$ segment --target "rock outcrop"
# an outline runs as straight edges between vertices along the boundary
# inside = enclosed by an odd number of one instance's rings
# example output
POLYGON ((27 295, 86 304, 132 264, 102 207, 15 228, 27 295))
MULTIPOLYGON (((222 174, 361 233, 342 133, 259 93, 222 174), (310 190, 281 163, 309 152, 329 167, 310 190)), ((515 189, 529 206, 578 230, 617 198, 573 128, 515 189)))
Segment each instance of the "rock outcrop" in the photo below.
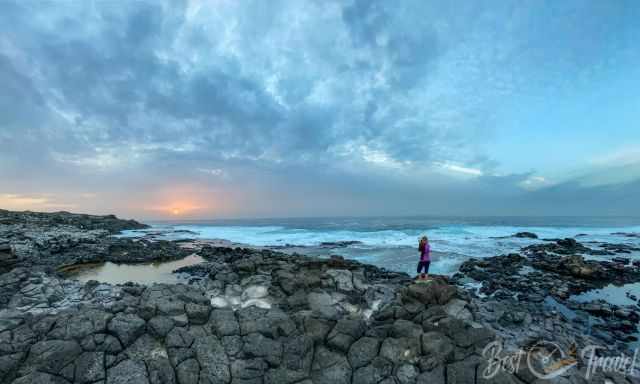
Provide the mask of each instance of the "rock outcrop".
POLYGON ((64 280, 20 268, 0 277, 0 282, 14 281, 14 286, 0 313, 0 381, 10 383, 230 383, 397 383, 456 383, 465 378, 475 378, 483 347, 495 338, 493 333, 474 322, 463 292, 440 277, 426 283, 415 284, 405 275, 339 258, 319 259, 267 251, 206 247, 200 253, 208 262, 187 268, 194 276, 192 284, 142 286, 131 284, 116 287, 93 283, 84 285, 74 282, 67 288, 64 280))
POLYGON ((53 213, 14 212, 0 210, 0 271, 7 271, 14 267, 57 268, 87 263, 113 262, 118 263, 125 262, 129 263, 171 260, 185 257, 192 252, 175 242, 159 240, 133 239, 113 237, 112 234, 128 229, 140 229, 148 226, 132 220, 121 220, 113 216, 99 216, 72 214, 64 212, 53 213))
POLYGON ((124 230, 141 229, 149 228, 148 226, 133 220, 127 220, 119 219, 114 215, 103 215, 105 216, 82 214, 75 214, 67 212, 56 212, 50 213, 25 211, 21 212, 8 211, 0 209, 0 225, 26 225, 31 228, 42 227, 65 226, 71 226, 85 231, 94 230, 105 230, 111 234, 115 234, 124 230))
POLYGON ((514 233, 513 237, 520 238, 538 239, 538 237, 535 233, 529 232, 519 232, 515 234, 514 233))
POLYGON ((478 309, 477 316, 480 322, 500 334, 511 334, 514 345, 522 345, 528 339, 550 339, 561 340, 567 346, 573 343, 583 346, 590 345, 603 345, 612 350, 628 354, 628 343, 637 341, 638 325, 640 318, 640 305, 613 305, 602 301, 582 302, 573 301, 575 296, 611 285, 620 286, 640 281, 640 267, 624 262, 587 260, 581 255, 571 253, 582 251, 592 255, 591 250, 574 241, 563 241, 553 244, 543 244, 523 248, 523 254, 511 254, 479 259, 470 259, 463 263, 453 280, 461 285, 479 285, 478 294, 472 301, 478 309), (548 250, 560 251, 552 253, 548 250))
MULTIPOLYGON (((0 224, 0 238, 5 239, 0 246, 0 296, 0 382, 16 384, 35 383, 90 383, 113 384, 127 383, 174 384, 332 383, 421 384, 540 383, 524 366, 488 377, 484 374, 501 356, 487 357, 486 348, 498 342, 506 347, 506 353, 526 346, 539 338, 552 338, 564 347, 574 340, 581 344, 593 341, 592 336, 578 334, 585 327, 571 326, 558 312, 540 307, 547 297, 560 297, 573 289, 572 283, 558 284, 554 279, 573 281, 577 279, 591 284, 607 277, 611 268, 568 256, 550 255, 548 259, 516 255, 466 262, 453 280, 438 275, 426 282, 415 282, 403 273, 394 272, 339 257, 319 258, 256 249, 215 247, 163 241, 121 239, 110 236, 113 227, 97 227, 74 216, 55 225, 47 215, 3 215, 10 218, 0 224), (179 258, 196 251, 206 262, 177 270, 190 276, 189 284, 111 285, 92 281, 82 284, 54 271, 59 268, 95 261, 137 262, 179 258), (481 292, 492 297, 481 298, 460 287, 470 278, 483 283, 481 292), (509 275, 535 274, 534 285, 509 275), (544 267, 559 258, 556 268, 544 267)), ((596 314, 605 312, 623 319, 622 328, 638 320, 633 311, 586 305, 579 310, 596 314)), ((558 382, 581 382, 577 371, 565 373, 558 382)), ((606 377, 613 383, 624 383, 620 377, 606 377)), ((606 376, 598 374, 595 382, 603 382, 606 376)))

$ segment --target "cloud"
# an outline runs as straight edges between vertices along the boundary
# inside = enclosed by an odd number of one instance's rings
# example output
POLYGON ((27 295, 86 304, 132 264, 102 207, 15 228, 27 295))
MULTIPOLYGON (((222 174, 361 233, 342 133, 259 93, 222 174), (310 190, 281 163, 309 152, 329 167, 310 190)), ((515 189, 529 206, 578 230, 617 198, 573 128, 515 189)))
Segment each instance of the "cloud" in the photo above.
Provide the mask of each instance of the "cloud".
POLYGON ((483 171, 479 169, 468 167, 450 163, 436 163, 435 165, 445 171, 455 173, 461 174, 469 176, 483 176, 483 171))
POLYGON ((606 154, 601 156, 597 156, 591 160, 591 165, 595 167, 599 167, 603 168, 612 167, 639 166, 640 162, 640 145, 636 146, 628 146, 628 145, 620 149, 614 151, 610 151, 606 154))
POLYGON ((417 87, 420 77, 432 70, 425 65, 432 59, 408 60, 412 57, 437 55, 422 44, 424 40, 437 38, 426 28, 382 29, 357 25, 352 12, 376 12, 360 3, 342 8, 335 4, 322 11, 316 19, 310 18, 310 10, 294 6, 290 12, 305 20, 306 24, 285 26, 287 13, 274 13, 274 21, 248 26, 239 19, 260 11, 249 7, 236 7, 223 3, 214 11, 201 9, 186 20, 187 6, 180 3, 156 6, 149 3, 133 3, 117 10, 104 7, 90 8, 73 3, 64 10, 85 18, 85 23, 71 23, 59 31, 55 26, 64 22, 66 15, 51 9, 31 9, 30 5, 16 5, 6 16, 18 21, 22 28, 16 31, 4 29, 3 33, 12 46, 13 58, 26 57, 39 75, 31 77, 46 103, 47 112, 69 122, 58 133, 48 132, 59 155, 56 159, 69 162, 63 151, 90 166, 110 163, 104 153, 112 146, 152 144, 167 149, 175 145, 193 145, 195 150, 213 149, 237 157, 270 159, 274 160, 325 157, 327 149, 337 142, 359 141, 400 161, 414 159, 416 147, 433 145, 428 120, 407 118, 418 107, 406 97, 407 80, 417 87), (102 154, 91 156, 77 155, 93 146, 105 149, 102 154), (322 39, 315 38, 317 29, 329 32, 334 26, 338 30, 322 39), (376 78, 390 79, 396 75, 410 79, 379 83, 376 78), (39 23, 30 17, 33 11, 46 22, 39 23), (384 36, 385 42, 375 43, 373 34, 384 36), (227 16, 231 19, 219 27, 215 22, 227 16), (293 41, 286 36, 293 33, 302 37, 293 41), (285 48, 277 44, 283 40, 291 45, 285 48), (413 37, 404 36, 410 31, 413 37))
MULTIPOLYGON (((632 2, 597 4, 578 2, 504 2, 480 5, 467 2, 409 1, 393 5, 385 1, 277 1, 269 2, 129 2, 113 7, 103 3, 72 2, 61 5, 7 1, 0 4, 0 117, 0 193, 15 191, 33 195, 56 192, 99 193, 105 208, 133 209, 131 204, 118 201, 130 195, 144 201, 144 195, 179 185, 206 201, 205 195, 235 197, 224 200, 242 213, 285 214, 289 211, 348 213, 355 201, 363 202, 355 211, 405 212, 417 204, 425 213, 440 207, 418 204, 421 200, 451 199, 450 212, 501 210, 508 195, 512 210, 536 196, 558 196, 575 191, 557 185, 573 182, 586 190, 595 185, 629 184, 640 177, 633 152, 587 163, 585 172, 562 178, 540 165, 546 145, 526 160, 508 149, 521 135, 512 128, 540 134, 544 144, 554 141, 554 128, 538 127, 539 116, 528 116, 533 105, 548 110, 556 100, 579 100, 579 95, 592 94, 624 74, 631 85, 637 76, 633 69, 639 58, 632 43, 640 34, 633 16, 639 8, 632 2), (268 198, 276 199, 281 208, 264 209, 268 198), (616 179, 601 177, 617 163, 616 179), (506 150, 496 151, 491 145, 506 140, 506 150), (318 201, 315 211, 304 207, 309 200, 318 201), (407 194, 404 203, 388 201, 407 194)), ((562 159, 561 174, 582 166, 568 155, 562 159)), ((572 137, 579 137, 581 127, 571 121, 558 122, 576 128, 572 137)), ((79 208, 93 208, 88 201, 79 208)), ((193 206, 210 207, 202 202, 193 206)))
POLYGON ((50 196, 24 195, 19 194, 0 194, 0 205, 6 209, 23 210, 40 209, 44 210, 59 209, 67 209, 76 208, 75 204, 64 203, 56 201, 50 196))
POLYGON ((519 184, 522 188, 530 190, 534 190, 542 188, 549 186, 551 182, 542 176, 531 175, 524 180, 519 184))

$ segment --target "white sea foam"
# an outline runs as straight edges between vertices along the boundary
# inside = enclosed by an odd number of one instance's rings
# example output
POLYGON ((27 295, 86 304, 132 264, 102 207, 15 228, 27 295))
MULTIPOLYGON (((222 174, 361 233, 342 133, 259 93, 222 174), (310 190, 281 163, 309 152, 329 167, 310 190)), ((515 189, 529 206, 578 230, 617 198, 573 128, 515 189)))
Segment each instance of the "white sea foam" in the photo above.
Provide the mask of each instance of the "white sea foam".
MULTIPOLYGON (((445 221, 436 223, 417 220, 360 219, 306 220, 295 221, 279 220, 255 221, 229 225, 221 223, 164 224, 152 227, 150 231, 171 229, 190 232, 178 232, 179 237, 203 239, 224 239, 232 242, 258 246, 293 246, 316 247, 326 242, 357 241, 361 243, 347 247, 328 249, 310 249, 308 253, 319 252, 337 254, 390 269, 414 274, 415 268, 417 239, 425 233, 429 236, 435 258, 431 266, 431 272, 449 274, 455 272, 460 264, 470 257, 485 257, 519 251, 522 247, 542 241, 524 238, 514 238, 509 236, 522 231, 534 232, 541 238, 558 238, 573 237, 589 246, 598 247, 593 242, 623 243, 640 247, 640 239, 612 234, 618 232, 629 232, 640 233, 640 226, 633 222, 625 227, 585 225, 583 219, 572 219, 574 225, 547 226, 544 218, 531 221, 546 225, 497 225, 493 223, 480 225, 472 224, 451 224, 445 221)), ((142 232, 126 232, 124 236, 134 236, 142 232)), ((630 258, 640 258, 640 252, 630 254, 630 258)), ((501 222, 508 222, 513 219, 506 218, 501 222)))
MULTIPOLYGON (((517 232, 526 231, 537 233, 540 238, 555 238, 574 237, 579 234, 585 234, 588 241, 610 241, 625 242, 631 239, 612 235, 613 232, 620 231, 620 228, 547 227, 484 226, 446 226, 428 229, 392 230, 377 230, 371 231, 331 229, 327 230, 287 228, 282 226, 218 226, 196 225, 177 225, 175 229, 192 231, 196 233, 195 237, 202 239, 225 239, 233 242, 249 244, 259 246, 269 246, 280 245, 317 246, 324 242, 334 242, 346 240, 352 240, 359 241, 367 246, 414 246, 420 234, 428 234, 434 244, 439 244, 446 247, 464 246, 469 244, 493 246, 503 244, 516 244, 520 245, 535 242, 529 239, 516 239, 507 237, 517 232)), ((624 228, 624 231, 635 232, 640 232, 640 226, 624 228)))

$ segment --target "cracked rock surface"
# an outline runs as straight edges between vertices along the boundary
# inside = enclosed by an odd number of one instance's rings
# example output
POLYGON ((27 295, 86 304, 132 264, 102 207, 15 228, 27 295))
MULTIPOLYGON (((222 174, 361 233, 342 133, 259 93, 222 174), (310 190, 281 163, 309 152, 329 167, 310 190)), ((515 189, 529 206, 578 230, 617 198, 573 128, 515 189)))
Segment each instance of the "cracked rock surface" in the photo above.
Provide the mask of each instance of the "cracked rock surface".
MULTIPOLYGON (((93 237, 93 231, 104 231, 93 227, 86 229, 64 222, 62 231, 90 232, 86 237, 76 236, 77 244, 50 254, 37 245, 37 251, 23 253, 17 266, 0 275, 0 383, 91 383, 110 384, 133 383, 167 384, 340 383, 403 383, 438 384, 535 382, 536 378, 523 372, 503 372, 488 380, 481 375, 487 363, 482 350, 498 336, 493 331, 478 322, 478 308, 466 291, 437 276, 427 282, 414 283, 407 275, 336 257, 325 259, 261 250, 203 247, 197 251, 207 262, 179 270, 191 275, 190 284, 157 284, 146 286, 129 283, 115 286, 92 281, 85 284, 69 280, 47 267, 79 260, 57 254, 87 254, 88 245, 110 241, 108 237, 93 237)), ((15 233, 30 227, 33 233, 61 229, 50 223, 34 229, 33 224, 13 220, 0 225, 0 231, 10 242, 13 256, 17 245, 33 250, 33 237, 15 233)), ((132 241, 117 244, 122 260, 155 257, 156 245, 139 245, 132 241)), ((162 245, 160 254, 175 257, 172 250, 182 249, 176 244, 162 245)), ((113 250, 86 257, 98 260, 111 254, 113 250)))

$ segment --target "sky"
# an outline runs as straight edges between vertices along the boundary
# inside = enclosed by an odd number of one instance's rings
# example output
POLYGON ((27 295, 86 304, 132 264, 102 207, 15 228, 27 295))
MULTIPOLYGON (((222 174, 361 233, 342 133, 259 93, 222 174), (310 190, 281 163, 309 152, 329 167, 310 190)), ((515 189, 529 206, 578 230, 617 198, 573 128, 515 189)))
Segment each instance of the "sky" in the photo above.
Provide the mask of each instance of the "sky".
POLYGON ((0 2, 0 209, 108 213, 141 219, 322 216, 481 215, 640 215, 640 1, 547 0, 445 1, 328 0, 254 1, 4 1, 0 2))

